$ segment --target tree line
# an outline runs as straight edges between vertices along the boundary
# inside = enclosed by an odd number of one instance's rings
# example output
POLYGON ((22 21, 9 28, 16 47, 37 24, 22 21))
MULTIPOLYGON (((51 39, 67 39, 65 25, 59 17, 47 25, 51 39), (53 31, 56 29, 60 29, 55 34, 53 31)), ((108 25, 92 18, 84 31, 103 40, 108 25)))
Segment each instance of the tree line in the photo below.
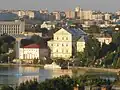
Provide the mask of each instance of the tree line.
POLYGON ((76 77, 70 77, 66 75, 65 76, 61 76, 56 78, 50 79, 46 79, 45 81, 38 83, 36 79, 28 81, 22 83, 18 86, 17 86, 14 88, 13 88, 9 86, 3 86, 2 85, 1 90, 73 90, 73 88, 77 86, 78 88, 84 90, 85 86, 90 86, 92 88, 94 86, 102 87, 100 86, 104 85, 107 86, 111 86, 114 82, 113 80, 113 82, 108 79, 102 79, 99 77, 95 76, 91 76, 87 75, 76 77))

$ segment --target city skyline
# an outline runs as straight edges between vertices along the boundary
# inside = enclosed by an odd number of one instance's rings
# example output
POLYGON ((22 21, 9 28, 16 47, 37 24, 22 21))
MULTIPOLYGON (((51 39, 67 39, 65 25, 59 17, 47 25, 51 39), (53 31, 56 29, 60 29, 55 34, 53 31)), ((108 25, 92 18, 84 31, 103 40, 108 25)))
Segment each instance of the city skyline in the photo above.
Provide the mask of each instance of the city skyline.
POLYGON ((90 0, 58 0, 60 1, 56 0, 49 1, 47 0, 43 0, 45 1, 41 0, 36 1, 34 0, 29 1, 27 0, 9 0, 11 1, 5 0, 0 0, 1 1, 0 4, 0 9, 20 9, 24 10, 22 9, 29 10, 35 10, 46 9, 46 8, 51 11, 58 10, 73 10, 76 6, 80 6, 82 8, 86 10, 90 9, 91 10, 99 10, 105 12, 114 12, 118 10, 119 10, 119 6, 120 0, 98 0, 100 1, 96 0, 91 0, 91 2, 88 1, 90 0))

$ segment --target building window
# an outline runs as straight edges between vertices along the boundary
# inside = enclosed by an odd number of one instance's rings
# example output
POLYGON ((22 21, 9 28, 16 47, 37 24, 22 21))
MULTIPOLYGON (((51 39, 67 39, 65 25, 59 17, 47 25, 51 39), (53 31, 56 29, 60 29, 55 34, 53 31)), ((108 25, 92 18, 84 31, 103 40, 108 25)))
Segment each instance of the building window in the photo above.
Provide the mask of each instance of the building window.
POLYGON ((62 37, 62 40, 64 40, 64 37, 62 37))
POLYGON ((65 45, 68 46, 68 44, 65 45))
POLYGON ((68 37, 66 37, 66 40, 68 40, 68 37))
POLYGON ((64 46, 64 44, 61 45, 64 46))
POLYGON ((59 46, 59 44, 56 45, 59 46))
POLYGON ((64 50, 62 48, 62 53, 64 53, 64 50))
POLYGON ((68 53, 68 50, 66 50, 66 53, 68 53))
POLYGON ((50 45, 53 46, 53 44, 50 45))
POLYGON ((57 41, 59 39, 57 36, 57 41))
POLYGON ((58 52, 58 50, 55 51, 58 52))

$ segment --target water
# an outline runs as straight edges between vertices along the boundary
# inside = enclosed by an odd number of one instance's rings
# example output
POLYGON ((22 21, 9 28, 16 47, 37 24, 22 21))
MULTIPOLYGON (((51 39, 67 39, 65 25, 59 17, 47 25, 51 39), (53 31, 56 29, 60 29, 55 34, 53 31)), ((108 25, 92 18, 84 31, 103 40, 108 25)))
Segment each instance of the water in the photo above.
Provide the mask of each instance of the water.
POLYGON ((66 70, 59 70, 61 69, 54 70, 50 70, 44 69, 37 67, 32 67, 26 66, 28 67, 22 66, 13 66, 15 67, 11 66, 13 67, 0 67, 0 85, 19 85, 21 83, 26 81, 27 80, 31 80, 36 78, 39 82, 44 81, 46 79, 48 79, 61 76, 62 75, 67 75, 71 76, 74 75, 72 76, 86 75, 84 74, 89 75, 96 75, 101 77, 99 78, 107 79, 111 79, 109 80, 114 81, 115 79, 115 75, 112 75, 114 74, 107 72, 109 73, 103 72, 87 71, 83 69, 79 69, 78 71, 78 68, 76 72, 76 70, 70 70, 72 69, 66 70))
POLYGON ((62 75, 67 75, 72 76, 72 70, 59 70, 61 69, 57 70, 48 70, 37 67, 0 67, 0 85, 4 85, 2 84, 9 85, 17 85, 27 80, 30 80, 35 78, 40 82, 46 80, 44 79, 49 79, 54 77, 58 77, 62 75))

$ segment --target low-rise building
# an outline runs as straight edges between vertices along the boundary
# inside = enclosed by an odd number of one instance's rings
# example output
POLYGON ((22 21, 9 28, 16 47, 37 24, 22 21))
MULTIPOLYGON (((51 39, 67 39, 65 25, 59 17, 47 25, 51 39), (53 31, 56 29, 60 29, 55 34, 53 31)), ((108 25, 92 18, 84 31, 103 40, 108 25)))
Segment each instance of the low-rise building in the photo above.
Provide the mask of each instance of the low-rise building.
POLYGON ((33 44, 25 46, 22 48, 20 48, 19 53, 20 51, 19 55, 20 53, 19 58, 20 59, 39 59, 40 57, 40 46, 36 44, 33 44))
POLYGON ((48 28, 46 29, 50 30, 55 28, 55 24, 51 23, 53 22, 47 21, 45 22, 43 22, 42 26, 41 24, 41 28, 48 28))
POLYGON ((46 48, 41 48, 40 45, 34 44, 29 44, 31 45, 24 46, 24 47, 19 49, 19 59, 28 60, 30 60, 39 59, 43 57, 47 57, 48 55, 48 49, 46 48))
POLYGON ((112 42, 112 37, 97 37, 98 41, 102 44, 100 45, 104 44, 102 43, 109 44, 112 42))
POLYGON ((77 52, 84 52, 85 44, 85 40, 84 36, 82 37, 80 37, 77 42, 77 52))

